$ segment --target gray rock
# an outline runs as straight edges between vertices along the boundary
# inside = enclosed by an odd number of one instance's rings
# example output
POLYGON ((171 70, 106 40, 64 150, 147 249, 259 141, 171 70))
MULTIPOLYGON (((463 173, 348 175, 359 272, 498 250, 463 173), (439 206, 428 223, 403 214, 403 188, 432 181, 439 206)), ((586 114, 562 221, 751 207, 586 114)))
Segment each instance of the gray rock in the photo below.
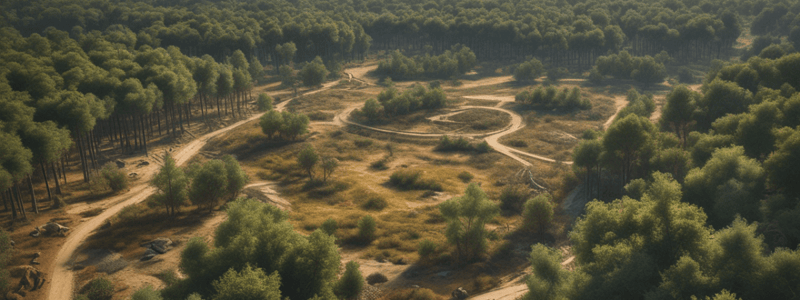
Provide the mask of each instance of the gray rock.
POLYGON ((140 244, 140 246, 148 248, 154 251, 159 254, 163 254, 171 250, 173 243, 169 238, 161 237, 151 241, 140 244))
POLYGON ((461 300, 465 299, 470 296, 469 295, 467 291, 461 287, 459 287, 452 292, 451 295, 453 299, 461 300))
POLYGON ((41 263, 37 261, 35 257, 34 259, 31 260, 30 264, 33 265, 38 265, 41 263))
POLYGON ((140 260, 142 261, 146 261, 149 260, 158 255, 159 254, 155 251, 149 248, 145 251, 145 252, 140 260))
POLYGON ((38 227, 37 226, 36 230, 32 231, 29 235, 32 237, 39 237, 41 233, 38 227))
POLYGON ((120 169, 125 167, 125 163, 124 162, 120 160, 116 160, 115 162, 118 168, 120 168, 120 169))
POLYGON ((15 245, 15 241, 12 239, 10 239, 10 244, 13 248, 15 245))

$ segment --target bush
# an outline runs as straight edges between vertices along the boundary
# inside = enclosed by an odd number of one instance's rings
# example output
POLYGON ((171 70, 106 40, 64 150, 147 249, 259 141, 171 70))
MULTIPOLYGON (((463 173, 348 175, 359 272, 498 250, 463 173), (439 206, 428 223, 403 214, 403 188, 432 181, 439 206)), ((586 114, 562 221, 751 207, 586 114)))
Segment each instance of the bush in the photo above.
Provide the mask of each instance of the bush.
POLYGON ((374 162, 370 164, 370 166, 372 169, 379 170, 387 170, 388 168, 388 166, 386 164, 386 159, 381 159, 379 160, 374 162))
POLYGON ((163 299, 158 291, 154 290, 152 286, 148 284, 148 285, 143 288, 140 289, 133 293, 131 297, 131 300, 161 300, 163 299))
POLYGON ((115 290, 115 286, 111 281, 104 277, 100 277, 92 280, 88 283, 80 290, 80 294, 84 294, 90 300, 111 300, 113 296, 115 290))
POLYGON ((425 180, 421 179, 421 172, 414 170, 398 170, 393 173, 390 177, 390 183, 402 189, 413 190, 421 190, 442 191, 443 187, 438 183, 432 180, 425 180))
POLYGON ((524 206, 523 216, 525 228, 534 232, 542 232, 548 228, 553 219, 553 207, 550 194, 545 193, 537 196, 527 201, 524 206))
POLYGON ((361 148, 365 148, 370 146, 374 143, 373 142, 371 139, 363 138, 358 138, 354 140, 354 144, 358 147, 361 148))
POLYGON ((357 224, 358 232, 358 237, 367 242, 371 242, 375 237, 377 229, 376 222, 374 218, 370 215, 366 215, 359 219, 357 224))
POLYGON ((362 208, 366 210, 374 210, 378 211, 382 210, 388 206, 387 202, 384 198, 380 197, 372 197, 363 204, 362 203, 362 208))
POLYGON ((426 288, 414 288, 412 289, 407 289, 397 290, 387 295, 386 298, 388 300, 441 300, 446 298, 438 295, 431 290, 426 288))
POLYGON ((353 299, 357 298, 363 289, 364 283, 364 279, 360 271, 358 262, 354 261, 349 261, 346 265, 344 273, 337 283, 336 286, 336 295, 341 299, 353 299))
POLYGON ((379 283, 387 282, 389 280, 388 279, 384 274, 376 272, 371 274, 366 277, 366 280, 368 284, 373 285, 379 283))
POLYGON ((506 211, 512 212, 516 214, 521 212, 523 205, 529 194, 525 186, 517 184, 512 184, 514 185, 509 185, 503 188, 501 192, 500 199, 500 208, 506 211))
POLYGON ((435 253, 438 247, 438 244, 430 240, 426 239, 425 239, 421 241, 420 240, 418 247, 418 254, 419 256, 421 261, 429 261, 434 253, 435 253))
POLYGON ((491 151, 492 149, 490 145, 485 140, 480 143, 478 143, 475 147, 476 152, 481 153, 487 153, 491 151))
POLYGON ((338 228, 338 224, 337 221, 332 218, 328 218, 321 224, 319 228, 324 232, 329 235, 334 235, 338 228))
POLYGON ((470 144, 468 140, 463 137, 459 137, 455 140, 451 140, 446 134, 440 138, 440 141, 436 148, 437 151, 469 151, 474 149, 470 144))
POLYGON ((260 93, 258 97, 257 102, 258 109, 261 111, 268 111, 273 109, 273 98, 268 95, 264 93, 260 93))
POLYGON ((121 169, 117 168, 115 164, 111 162, 107 163, 101 168, 100 173, 104 183, 113 191, 117 192, 128 188, 128 179, 124 172, 121 169))
POLYGON ((463 171, 456 176, 462 181, 466 183, 470 182, 474 177, 475 176, 466 171, 463 171))

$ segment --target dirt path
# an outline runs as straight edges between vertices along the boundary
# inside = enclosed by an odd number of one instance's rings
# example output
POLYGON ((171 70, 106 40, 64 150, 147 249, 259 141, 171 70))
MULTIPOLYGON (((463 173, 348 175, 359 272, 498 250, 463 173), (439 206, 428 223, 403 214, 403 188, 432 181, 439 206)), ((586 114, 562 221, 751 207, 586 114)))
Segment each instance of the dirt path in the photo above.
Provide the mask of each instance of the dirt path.
MULTIPOLYGON (((60 249, 54 261, 53 272, 50 281, 47 300, 71 300, 73 293, 73 273, 70 269, 73 258, 77 249, 95 229, 99 228, 107 219, 115 215, 124 207, 135 204, 144 200, 157 191, 148 183, 160 167, 152 162, 146 169, 140 169, 138 173, 141 179, 140 184, 135 186, 125 193, 104 201, 115 204, 96 217, 90 219, 73 228, 60 249)), ((246 119, 235 123, 229 126, 204 135, 187 144, 172 154, 177 164, 181 165, 187 162, 205 146, 208 141, 246 123, 259 118, 262 114, 257 114, 246 119)), ((305 93, 305 95, 314 94, 328 89, 338 82, 329 82, 319 89, 305 93)), ((283 110, 290 99, 276 105, 276 110, 283 110)))
POLYGON ((495 107, 500 107, 509 102, 514 102, 516 97, 512 96, 507 96, 485 95, 476 95, 474 96, 463 96, 463 98, 477 100, 483 100, 498 101, 498 102, 495 107))
POLYGON ((628 104, 627 97, 626 95, 619 95, 614 97, 614 104, 616 109, 614 114, 607 119, 607 120, 603 125, 603 130, 608 129, 608 128, 612 123, 622 109, 628 104))

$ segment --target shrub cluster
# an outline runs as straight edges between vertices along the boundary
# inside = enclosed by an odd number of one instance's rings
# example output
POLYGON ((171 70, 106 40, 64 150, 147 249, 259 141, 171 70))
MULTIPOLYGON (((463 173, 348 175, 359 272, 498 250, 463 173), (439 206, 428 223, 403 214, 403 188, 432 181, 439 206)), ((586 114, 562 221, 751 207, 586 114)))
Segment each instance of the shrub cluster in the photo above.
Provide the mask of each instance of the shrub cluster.
POLYGON ((444 79, 451 78, 469 71, 476 64, 476 56, 468 47, 460 45, 455 45, 449 50, 440 55, 432 56, 428 54, 411 58, 405 56, 397 50, 391 53, 391 58, 380 62, 376 74, 402 80, 415 79, 421 76, 432 78, 439 78, 444 79))
POLYGON ((475 151, 479 153, 484 153, 489 152, 491 148, 486 141, 484 141, 475 144, 471 144, 467 139, 463 137, 459 137, 455 139, 451 139, 449 136, 445 135, 440 138, 440 141, 434 150, 446 152, 453 151, 475 151))
POLYGON ((270 139, 277 133, 279 137, 291 139, 293 140, 299 136, 306 133, 310 120, 307 115, 300 113, 294 113, 286 111, 280 112, 274 110, 270 110, 260 117, 260 125, 263 133, 270 139))
POLYGON ((618 54, 614 54, 597 58, 595 66, 601 75, 609 75, 619 79, 632 79, 645 84, 657 83, 663 81, 666 76, 666 70, 663 61, 670 59, 663 54, 659 54, 656 58, 649 56, 639 57, 630 55, 627 51, 622 51, 618 54))
POLYGON ((432 87, 426 88, 420 84, 416 84, 411 88, 401 93, 396 88, 392 87, 386 89, 379 94, 376 101, 375 99, 368 99, 365 103, 362 109, 358 110, 356 114, 372 122, 388 117, 408 114, 421 109, 434 109, 444 107, 447 103, 445 94, 441 88, 436 88, 432 87))
POLYGON ((103 183, 109 187, 112 191, 117 192, 128 188, 128 178, 123 171, 119 168, 114 164, 114 163, 111 162, 104 164, 100 171, 103 183))
POLYGON ((422 172, 415 170, 397 170, 390 177, 390 183, 402 189, 413 190, 420 190, 443 191, 443 186, 439 183, 429 179, 422 179, 422 172))
POLYGON ((526 90, 517 94, 515 98, 515 102, 525 104, 537 109, 549 109, 570 110, 579 109, 584 110, 591 109, 592 106, 588 99, 582 99, 580 89, 576 87, 572 89, 565 88, 560 90, 553 86, 544 87, 540 86, 532 91, 526 90))

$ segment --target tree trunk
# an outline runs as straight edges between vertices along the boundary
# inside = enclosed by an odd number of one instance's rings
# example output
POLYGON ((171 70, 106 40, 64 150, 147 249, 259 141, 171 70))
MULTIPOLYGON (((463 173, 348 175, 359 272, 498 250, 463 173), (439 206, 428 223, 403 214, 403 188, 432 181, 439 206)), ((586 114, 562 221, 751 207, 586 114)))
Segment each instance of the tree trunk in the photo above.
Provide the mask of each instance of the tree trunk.
POLYGON ((11 188, 10 188, 8 189, 7 189, 4 196, 7 198, 7 202, 10 202, 10 204, 12 212, 12 219, 15 220, 17 219, 17 212, 16 207, 14 202, 14 198, 12 194, 11 188))
POLYGON ((56 164, 53 162, 51 162, 51 169, 54 176, 54 180, 56 185, 56 194, 62 194, 62 190, 58 180, 59 178, 58 173, 56 170, 56 164))
POLYGON ((37 200, 36 199, 35 193, 32 182, 32 179, 29 173, 27 177, 28 181, 28 184, 29 190, 31 197, 31 201, 34 213, 38 214, 39 213, 37 200))
POLYGON ((40 162, 40 164, 42 172, 48 195, 48 201, 52 202, 52 195, 51 190, 49 184, 49 179, 46 170, 45 164, 44 162, 40 162))
POLYGON ((23 218, 27 219, 27 217, 23 204, 21 194, 19 190, 18 184, 15 183, 14 188, 14 193, 15 195, 18 208, 20 211, 23 218))

